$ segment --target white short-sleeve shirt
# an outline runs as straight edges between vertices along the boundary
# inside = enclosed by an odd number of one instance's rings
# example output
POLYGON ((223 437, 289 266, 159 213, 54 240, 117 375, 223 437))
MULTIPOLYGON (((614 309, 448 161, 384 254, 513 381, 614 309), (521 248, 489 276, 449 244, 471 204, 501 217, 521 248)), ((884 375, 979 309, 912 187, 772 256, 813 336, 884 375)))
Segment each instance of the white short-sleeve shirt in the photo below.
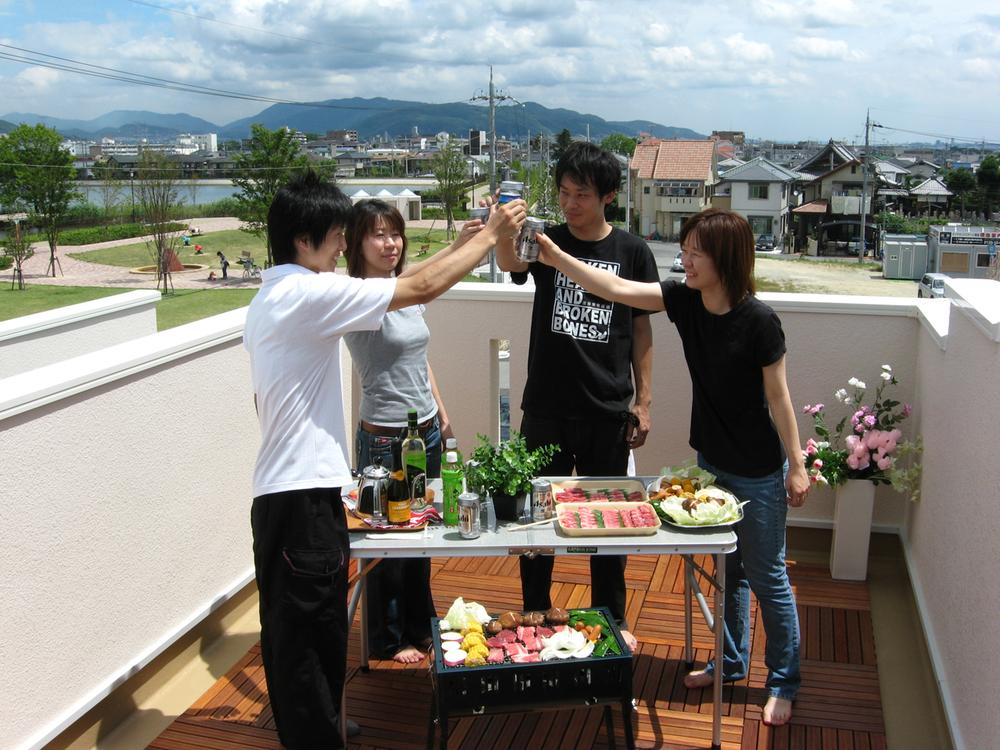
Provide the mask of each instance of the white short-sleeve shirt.
POLYGON ((250 354, 252 378, 261 430, 261 442, 253 478, 253 497, 289 490, 343 486, 351 482, 344 417, 341 369, 341 339, 346 332, 378 329, 394 294, 396 279, 362 279, 331 273, 318 273, 294 264, 282 264, 263 271, 262 287, 249 306, 244 333, 244 345, 250 354))

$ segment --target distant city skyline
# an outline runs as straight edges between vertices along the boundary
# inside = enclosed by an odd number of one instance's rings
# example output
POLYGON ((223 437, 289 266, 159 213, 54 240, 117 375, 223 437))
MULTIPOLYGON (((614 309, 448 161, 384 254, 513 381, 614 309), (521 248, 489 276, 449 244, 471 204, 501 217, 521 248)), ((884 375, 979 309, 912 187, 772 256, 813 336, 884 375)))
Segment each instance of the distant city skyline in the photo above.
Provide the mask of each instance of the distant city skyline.
POLYGON ((975 0, 948 7, 922 0, 720 1, 710 5, 681 0, 667 3, 555 0, 542 4, 517 0, 491 5, 389 0, 288 5, 274 0, 110 0, 102 5, 0 1, 0 110, 86 120, 116 109, 185 112, 222 125, 265 109, 270 103, 178 92, 55 69, 87 62, 105 77, 122 71, 186 85, 293 101, 376 96, 435 103, 464 101, 485 91, 492 63, 496 85, 514 98, 618 120, 643 119, 696 131, 741 130, 751 139, 863 141, 866 108, 886 128, 873 131, 874 143, 959 139, 1000 141, 1000 14, 995 3, 975 0))

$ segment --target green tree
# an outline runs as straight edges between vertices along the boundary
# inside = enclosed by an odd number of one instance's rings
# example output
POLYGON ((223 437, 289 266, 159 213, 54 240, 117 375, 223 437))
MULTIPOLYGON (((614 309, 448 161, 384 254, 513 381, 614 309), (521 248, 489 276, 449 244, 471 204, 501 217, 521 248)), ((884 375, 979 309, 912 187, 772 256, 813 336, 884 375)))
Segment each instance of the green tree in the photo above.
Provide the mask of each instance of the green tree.
POLYGON ((563 154, 572 142, 572 133, 565 128, 556 135, 555 142, 551 152, 551 158, 553 162, 558 162, 563 154))
POLYGON ((25 206, 31 215, 31 222, 42 229, 50 249, 49 269, 54 277, 58 262, 56 255, 61 223, 72 201, 79 196, 74 187, 75 174, 72 155, 61 148, 62 136, 55 130, 39 124, 34 126, 22 125, 15 128, 4 138, 0 138, 0 202, 10 207, 25 206))
POLYGON ((446 233, 449 240, 454 236, 454 209, 464 201, 466 184, 468 179, 468 169, 467 162, 461 147, 455 139, 450 138, 431 161, 431 170, 438 182, 438 191, 444 210, 447 223, 446 233))
POLYGON ((97 188, 103 210, 110 221, 112 214, 116 214, 124 194, 124 182, 118 176, 115 168, 104 160, 95 164, 93 170, 94 178, 100 182, 97 188))
POLYGON ((982 194, 984 212, 986 220, 991 220, 993 206, 1000 195, 1000 158, 995 154, 991 154, 983 159, 976 174, 977 181, 982 194))
POLYGON ((14 230, 0 246, 3 250, 4 254, 12 259, 14 268, 14 276, 19 290, 25 289, 22 269, 24 261, 33 256, 34 252, 32 246, 25 233, 21 233, 20 222, 15 222, 14 230))
POLYGON ((637 144, 637 139, 621 133, 613 133, 601 140, 600 147, 610 152, 625 155, 631 157, 637 144))
POLYGON ((272 131, 262 125, 252 124, 249 150, 235 156, 237 175, 232 181, 241 191, 234 196, 239 204, 238 216, 244 223, 243 230, 264 239, 266 250, 266 268, 273 264, 272 252, 267 236, 267 214, 274 196, 295 174, 308 166, 308 159, 300 150, 291 130, 280 128, 272 131))
POLYGON ((177 259, 176 250, 179 240, 178 233, 169 227, 174 208, 182 203, 178 196, 178 186, 179 174, 176 163, 163 154, 145 150, 141 155, 138 167, 136 193, 142 213, 149 226, 150 239, 146 242, 157 269, 157 281, 164 294, 172 292, 172 266, 177 259))
POLYGON ((966 197, 976 188, 977 182, 975 177, 971 170, 964 168, 947 170, 944 176, 944 181, 949 190, 959 199, 961 207, 961 216, 964 221, 966 210, 966 197))

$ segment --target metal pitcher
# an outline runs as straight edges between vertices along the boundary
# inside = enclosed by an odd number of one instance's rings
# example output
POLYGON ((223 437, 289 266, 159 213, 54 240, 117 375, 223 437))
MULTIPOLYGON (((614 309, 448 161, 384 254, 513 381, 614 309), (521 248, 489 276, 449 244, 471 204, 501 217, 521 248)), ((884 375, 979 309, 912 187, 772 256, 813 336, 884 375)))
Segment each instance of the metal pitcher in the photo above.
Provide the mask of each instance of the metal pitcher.
POLYGON ((373 465, 369 466, 364 469, 358 492, 358 508, 361 513, 369 513, 374 521, 383 523, 387 521, 388 498, 390 485, 390 472, 382 464, 381 456, 375 456, 373 465))

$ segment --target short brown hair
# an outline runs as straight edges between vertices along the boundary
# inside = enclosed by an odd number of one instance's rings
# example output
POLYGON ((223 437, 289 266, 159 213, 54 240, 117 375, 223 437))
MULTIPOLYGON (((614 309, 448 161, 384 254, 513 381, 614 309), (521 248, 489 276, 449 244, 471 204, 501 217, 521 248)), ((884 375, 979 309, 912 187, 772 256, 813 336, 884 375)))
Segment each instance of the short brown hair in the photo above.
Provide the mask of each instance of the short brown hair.
POLYGON ((710 208, 688 218, 684 223, 680 235, 682 246, 690 235, 694 235, 701 250, 711 257, 721 281, 727 293, 731 307, 737 305, 744 297, 755 293, 754 276, 755 248, 753 234, 749 224, 745 218, 733 212, 716 208, 710 208))
POLYGON ((346 254, 348 275, 365 279, 365 264, 362 246, 364 238, 378 229, 380 223, 388 230, 398 231, 402 238, 402 247, 399 259, 394 270, 397 275, 401 272, 406 262, 407 240, 405 232, 405 221, 397 208, 379 199, 365 199, 354 205, 347 225, 346 236, 346 254))

